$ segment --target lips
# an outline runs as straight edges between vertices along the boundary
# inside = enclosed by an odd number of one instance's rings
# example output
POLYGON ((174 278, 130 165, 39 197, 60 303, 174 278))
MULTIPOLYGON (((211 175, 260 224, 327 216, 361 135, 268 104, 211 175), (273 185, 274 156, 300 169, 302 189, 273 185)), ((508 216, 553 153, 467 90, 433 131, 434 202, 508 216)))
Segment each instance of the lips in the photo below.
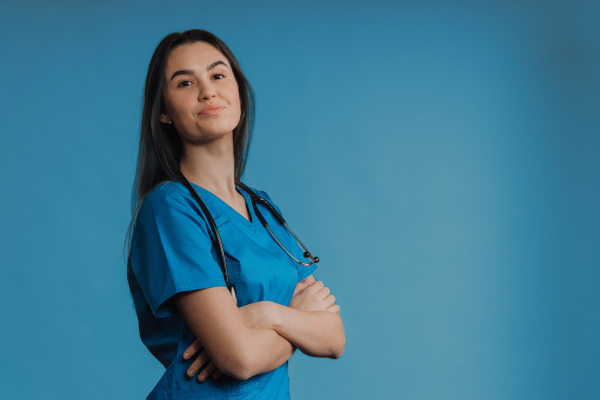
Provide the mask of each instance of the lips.
POLYGON ((213 115, 217 114, 225 108, 225 107, 222 106, 212 105, 206 107, 199 112, 198 115, 213 115))

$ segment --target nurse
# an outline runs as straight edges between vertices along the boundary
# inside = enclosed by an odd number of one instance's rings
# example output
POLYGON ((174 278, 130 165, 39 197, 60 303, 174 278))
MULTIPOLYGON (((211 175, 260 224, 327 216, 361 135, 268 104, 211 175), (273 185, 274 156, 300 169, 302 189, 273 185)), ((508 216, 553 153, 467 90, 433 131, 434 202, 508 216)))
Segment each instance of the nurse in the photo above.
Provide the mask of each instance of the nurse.
MULTIPOLYGON (((134 188, 134 212, 127 275, 138 319, 141 339, 150 351, 167 369, 147 399, 290 399, 287 361, 296 349, 315 357, 339 358, 344 351, 345 336, 338 305, 327 287, 313 277, 314 266, 301 266, 287 255, 259 222, 249 196, 238 183, 244 171, 252 130, 253 104, 252 90, 232 53, 222 41, 207 31, 191 30, 166 36, 154 52, 146 78, 138 163, 134 188), (220 254, 212 243, 210 226, 207 217, 182 182, 187 179, 206 206, 220 231, 226 258, 230 284, 235 288, 236 299, 227 289, 220 265, 220 254)), ((301 261, 302 251, 291 234, 279 224, 264 205, 257 204, 259 210, 280 242, 301 261)), ((275 207, 266 192, 250 189, 275 207)))

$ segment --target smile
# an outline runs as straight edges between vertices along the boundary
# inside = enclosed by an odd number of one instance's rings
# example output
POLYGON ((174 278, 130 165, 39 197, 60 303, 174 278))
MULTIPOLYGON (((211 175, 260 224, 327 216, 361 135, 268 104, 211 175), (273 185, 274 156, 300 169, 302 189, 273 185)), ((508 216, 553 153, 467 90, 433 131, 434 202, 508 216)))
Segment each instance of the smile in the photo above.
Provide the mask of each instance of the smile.
POLYGON ((214 115, 219 113, 225 108, 222 106, 208 106, 198 113, 198 115, 214 115))

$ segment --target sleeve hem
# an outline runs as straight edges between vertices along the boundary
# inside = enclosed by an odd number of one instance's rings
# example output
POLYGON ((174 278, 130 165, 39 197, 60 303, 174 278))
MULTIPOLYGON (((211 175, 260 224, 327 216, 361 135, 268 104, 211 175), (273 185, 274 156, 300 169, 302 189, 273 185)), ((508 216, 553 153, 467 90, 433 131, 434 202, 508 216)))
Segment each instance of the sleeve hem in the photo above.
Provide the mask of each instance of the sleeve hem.
POLYGON ((299 267, 298 270, 298 282, 306 278, 312 274, 313 274, 317 267, 315 264, 314 264, 309 267, 299 267))
POLYGON ((166 302, 176 294, 183 292, 204 289, 214 287, 226 287, 225 282, 221 279, 219 280, 215 280, 205 281, 188 284, 178 285, 174 288, 161 297, 155 304, 150 305, 153 314, 157 317, 164 317, 172 315, 172 314, 165 305, 166 302))

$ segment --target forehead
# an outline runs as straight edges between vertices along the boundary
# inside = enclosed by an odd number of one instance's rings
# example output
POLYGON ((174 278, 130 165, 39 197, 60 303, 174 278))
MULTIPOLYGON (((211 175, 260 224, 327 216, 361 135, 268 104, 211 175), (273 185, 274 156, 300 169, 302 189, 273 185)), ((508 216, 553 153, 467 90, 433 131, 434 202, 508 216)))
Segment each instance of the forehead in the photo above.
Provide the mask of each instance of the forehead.
POLYGON ((230 64, 227 58, 217 49, 211 44, 203 42, 197 42, 190 44, 185 44, 177 47, 171 51, 168 57, 165 70, 165 76, 169 76, 169 73, 179 70, 192 70, 194 71, 205 70, 207 66, 218 60, 222 61, 230 68, 230 64))

